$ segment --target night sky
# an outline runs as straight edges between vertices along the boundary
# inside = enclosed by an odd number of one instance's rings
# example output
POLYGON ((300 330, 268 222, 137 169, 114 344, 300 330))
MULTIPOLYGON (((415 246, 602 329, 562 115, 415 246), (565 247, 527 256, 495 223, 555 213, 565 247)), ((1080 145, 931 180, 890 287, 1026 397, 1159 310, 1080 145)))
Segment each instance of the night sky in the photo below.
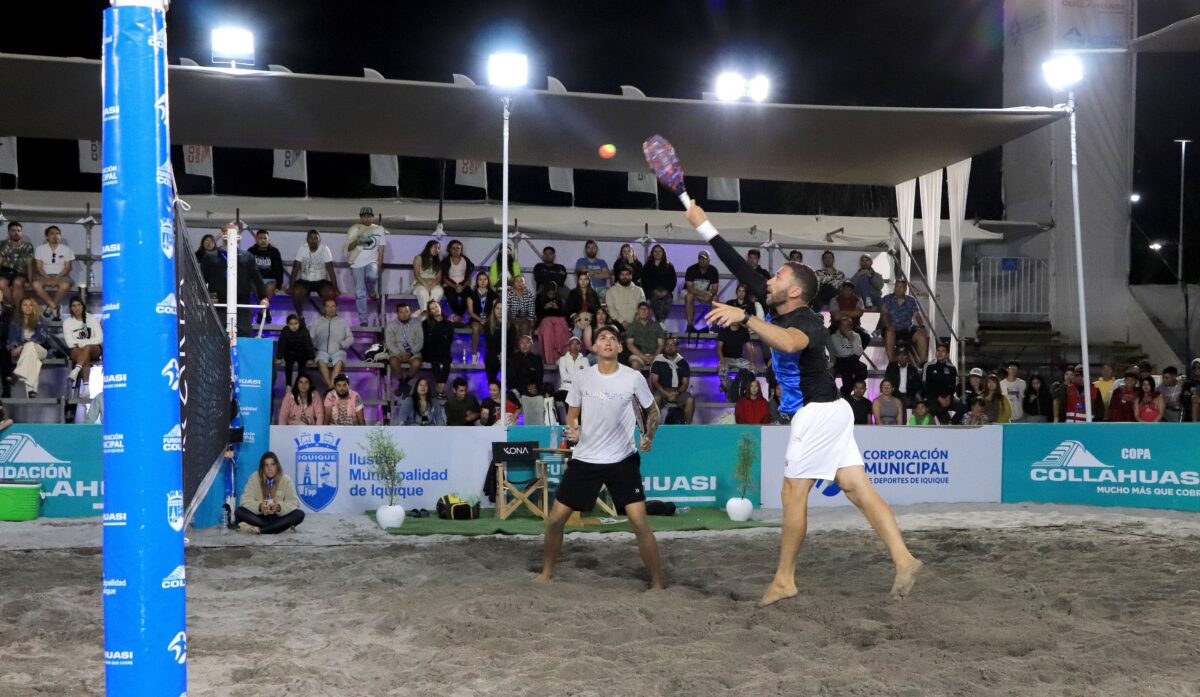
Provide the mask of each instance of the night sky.
MULTIPOLYGON (((1001 107, 1002 7, 1001 0, 846 0, 839 2, 628 0, 590 2, 413 2, 281 0, 175 0, 168 15, 169 51, 173 64, 182 55, 209 64, 209 31, 218 25, 242 25, 255 32, 258 69, 277 62, 299 73, 358 76, 369 66, 390 78, 447 82, 455 71, 484 82, 486 55, 496 49, 518 46, 530 54, 532 84, 544 88, 544 75, 557 76, 569 90, 618 94, 621 84, 633 84, 652 97, 699 98, 722 68, 769 74, 774 102, 844 105, 932 107, 1001 107)), ((1172 282, 1165 265, 1146 249, 1148 238, 1172 241, 1177 237, 1179 153, 1174 138, 1200 135, 1200 53, 1143 56, 1139 59, 1134 188, 1144 196, 1135 213, 1132 281, 1172 282)), ((70 3, 37 3, 6 12, 3 52, 99 58, 102 0, 75 0, 70 3)), ((893 215, 895 204, 891 188, 742 181, 742 210, 762 212, 893 215)), ((22 138, 19 152, 22 189, 98 191, 99 176, 78 174, 75 143, 22 138)), ((302 184, 271 179, 271 152, 217 148, 214 158, 218 194, 302 197, 302 184)), ((309 152, 310 195, 320 197, 383 197, 391 192, 369 185, 367 156, 309 152)), ((622 174, 576 170, 577 206, 651 207, 652 196, 627 193, 622 174)), ((999 149, 975 159, 967 210, 968 218, 1002 219, 999 149)), ((513 168, 512 200, 535 204, 570 205, 570 196, 548 190, 545 168, 513 168)), ((401 157, 401 195, 437 199, 441 161, 401 157)), ((1141 0, 1138 33, 1147 33, 1200 11, 1200 0, 1141 0)), ((1189 155, 1188 231, 1189 280, 1200 274, 1200 235, 1194 234, 1200 206, 1194 182, 1200 174, 1200 142, 1189 155)), ((176 165, 182 193, 207 193, 209 180, 185 176, 178 152, 176 165)), ((453 186, 451 166, 445 193, 448 199, 478 199, 478 190, 453 186)), ((1174 268, 1176 250, 1170 245, 1161 252, 1174 268)), ((733 210, 733 202, 705 203, 715 210, 733 210)), ((688 184, 703 199, 703 183, 688 184)), ((12 188, 12 177, 3 176, 0 187, 12 188)), ((488 178, 499 183, 498 164, 488 178)))

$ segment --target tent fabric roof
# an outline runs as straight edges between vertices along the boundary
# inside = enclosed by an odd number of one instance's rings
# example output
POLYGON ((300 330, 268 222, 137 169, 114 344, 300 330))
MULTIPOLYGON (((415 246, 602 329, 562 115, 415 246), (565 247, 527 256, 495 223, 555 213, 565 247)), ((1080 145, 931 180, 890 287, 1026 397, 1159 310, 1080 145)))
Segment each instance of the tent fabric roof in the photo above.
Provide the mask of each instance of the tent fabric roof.
MULTIPOLYGON (((645 167, 639 146, 647 136, 660 132, 673 142, 689 175, 822 183, 894 185, 984 152, 1054 122, 1067 114, 1060 108, 978 109, 922 109, 731 103, 526 90, 513 98, 510 162, 520 165, 566 167, 611 171, 639 171, 645 167), (619 152, 610 160, 599 159, 595 149, 604 143, 615 143, 619 152)), ((500 161, 502 109, 498 93, 489 88, 420 82, 173 66, 169 68, 172 140, 177 143, 265 149, 296 149, 350 153, 391 153, 417 157, 500 161)), ((98 60, 0 54, 0 94, 5 95, 5 107, 0 113, 0 129, 5 135, 65 139, 99 139, 101 134, 101 66, 98 60), (48 86, 52 86, 54 100, 46 100, 48 86)))
POLYGON ((1174 23, 1162 29, 1139 37, 1130 42, 1129 50, 1133 52, 1190 52, 1200 50, 1200 14, 1174 23))

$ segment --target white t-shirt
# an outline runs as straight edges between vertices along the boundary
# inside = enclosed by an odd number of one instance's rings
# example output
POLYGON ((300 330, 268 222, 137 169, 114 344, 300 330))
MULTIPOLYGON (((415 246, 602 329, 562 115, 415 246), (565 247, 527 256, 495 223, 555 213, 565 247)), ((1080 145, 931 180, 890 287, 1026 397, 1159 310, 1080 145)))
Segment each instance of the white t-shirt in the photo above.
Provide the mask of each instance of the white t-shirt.
POLYGON ((620 364, 616 372, 606 375, 601 373, 598 365, 589 367, 576 375, 568 391, 567 404, 572 407, 581 407, 580 440, 573 453, 574 458, 593 464, 614 464, 623 460, 636 451, 634 432, 637 422, 633 401, 635 395, 642 408, 648 408, 653 402, 653 397, 645 379, 640 373, 620 364))
POLYGON ((1023 398, 1026 388, 1026 383, 1023 379, 1009 380, 1006 378, 999 382, 1000 390, 1006 397, 1010 403, 1011 407, 1011 420, 1016 421, 1023 418, 1023 398))
POLYGON ((561 389, 569 390, 571 384, 579 373, 591 367, 588 358, 581 353, 577 356, 573 358, 568 351, 558 359, 557 364, 561 389))
POLYGON ((293 259, 300 264, 299 280, 308 281, 319 281, 328 280, 326 272, 325 264, 331 263, 333 259, 331 251, 327 245, 320 245, 316 251, 312 251, 307 243, 303 243, 293 259))
POLYGON ((386 231, 382 226, 376 225, 365 226, 361 224, 354 224, 349 228, 346 242, 348 251, 347 258, 351 268, 359 268, 364 267, 378 260, 376 249, 386 245, 386 231), (349 244, 357 240, 358 244, 353 249, 349 249, 349 244))
POLYGON ((103 339, 102 325, 99 319, 91 313, 85 313, 84 322, 73 317, 64 317, 62 328, 65 341, 68 347, 72 349, 83 346, 92 345, 102 345, 103 339))
POLYGON ((48 276, 55 276, 61 273, 66 263, 75 259, 73 252, 66 244, 60 242, 56 248, 52 250, 49 243, 43 243, 35 249, 34 258, 42 263, 43 272, 48 276))

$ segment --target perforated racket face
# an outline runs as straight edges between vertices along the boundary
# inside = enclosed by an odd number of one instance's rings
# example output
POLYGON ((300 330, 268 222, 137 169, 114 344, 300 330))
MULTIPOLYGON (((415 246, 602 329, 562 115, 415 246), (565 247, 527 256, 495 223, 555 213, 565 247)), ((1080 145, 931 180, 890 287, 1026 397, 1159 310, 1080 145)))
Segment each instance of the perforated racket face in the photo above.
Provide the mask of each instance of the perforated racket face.
POLYGON ((656 134, 647 139, 643 144, 643 152, 647 163, 654 172, 657 179, 675 194, 680 194, 685 191, 684 182, 684 173, 673 146, 663 136, 656 134))

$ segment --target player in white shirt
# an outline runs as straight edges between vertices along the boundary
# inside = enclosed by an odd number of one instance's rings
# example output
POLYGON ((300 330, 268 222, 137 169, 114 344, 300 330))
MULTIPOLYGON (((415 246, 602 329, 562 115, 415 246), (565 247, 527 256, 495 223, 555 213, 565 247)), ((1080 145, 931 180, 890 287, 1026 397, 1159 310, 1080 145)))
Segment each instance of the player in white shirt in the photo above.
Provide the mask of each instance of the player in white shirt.
POLYGON ((599 363, 578 373, 572 381, 567 397, 568 410, 567 435, 569 440, 578 441, 558 489, 554 506, 548 516, 544 542, 543 570, 536 580, 545 582, 551 579, 562 544, 564 526, 574 511, 591 511, 601 488, 606 486, 618 510, 623 510, 636 536, 640 555, 650 575, 652 589, 664 589, 659 549, 647 518, 638 449, 634 441, 634 431, 640 413, 644 418, 640 449, 648 453, 659 422, 659 412, 645 379, 640 373, 616 362, 622 343, 617 331, 612 325, 598 328, 593 345, 599 363))
POLYGON ((45 231, 46 242, 35 249, 34 256, 34 277, 32 283, 34 291, 44 304, 43 316, 47 318, 61 319, 61 303, 73 288, 74 283, 70 276, 73 261, 75 257, 69 246, 61 242, 61 229, 51 224, 45 231))
POLYGON ((312 293, 316 293, 324 299, 336 299, 340 292, 333 266, 333 257, 329 247, 321 243, 320 233, 313 228, 307 235, 305 244, 301 246, 295 255, 291 275, 292 281, 291 294, 296 314, 303 318, 303 303, 312 293))

